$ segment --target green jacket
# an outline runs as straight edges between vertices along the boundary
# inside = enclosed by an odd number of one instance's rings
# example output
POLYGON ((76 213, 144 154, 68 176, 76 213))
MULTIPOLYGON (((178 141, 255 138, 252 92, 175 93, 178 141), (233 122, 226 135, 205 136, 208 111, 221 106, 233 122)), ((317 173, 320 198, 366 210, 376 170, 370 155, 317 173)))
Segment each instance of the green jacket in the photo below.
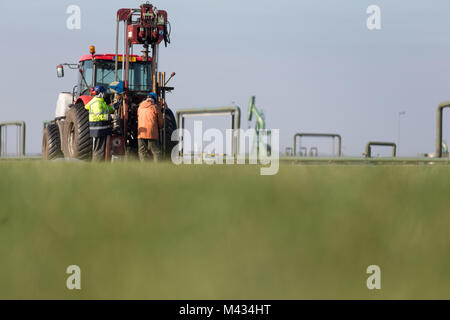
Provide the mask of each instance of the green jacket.
POLYGON ((111 122, 108 115, 114 112, 114 107, 107 105, 103 98, 94 97, 90 102, 85 105, 85 109, 89 111, 89 121, 90 137, 101 137, 106 136, 111 134, 111 122))
POLYGON ((114 113, 114 108, 111 106, 107 105, 103 98, 100 98, 94 97, 90 102, 85 105, 85 109, 89 111, 89 122, 109 121, 109 114, 114 113))

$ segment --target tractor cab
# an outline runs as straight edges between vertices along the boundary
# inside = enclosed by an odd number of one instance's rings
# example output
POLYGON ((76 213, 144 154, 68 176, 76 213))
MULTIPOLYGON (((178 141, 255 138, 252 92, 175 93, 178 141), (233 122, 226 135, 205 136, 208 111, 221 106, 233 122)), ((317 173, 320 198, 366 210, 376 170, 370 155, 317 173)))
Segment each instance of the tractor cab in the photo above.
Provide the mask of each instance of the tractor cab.
MULTIPOLYGON (((91 93, 91 89, 98 85, 101 85, 108 89, 109 85, 114 82, 123 80, 123 56, 117 55, 117 79, 116 76, 116 54, 95 54, 95 47, 91 45, 91 54, 87 54, 81 57, 78 64, 70 64, 66 63, 57 67, 57 74, 59 78, 64 77, 64 64, 71 69, 78 69, 78 81, 72 91, 74 101, 83 96, 89 96, 91 93)), ((152 61, 149 57, 146 62, 141 56, 134 55, 130 55, 129 59, 128 84, 127 90, 133 92, 136 96, 145 95, 152 90, 152 61)), ((108 94, 107 101, 112 95, 108 94)), ((107 93, 112 93, 109 89, 107 93)))
MULTIPOLYGON (((97 85, 101 85, 108 88, 111 83, 116 81, 115 74, 115 54, 100 54, 98 55, 88 55, 82 56, 79 62, 79 72, 77 85, 76 96, 89 95, 90 93, 90 89, 97 85)), ((152 85, 151 60, 143 61, 143 58, 139 56, 134 55, 130 56, 128 90, 138 93, 140 92, 147 93, 151 91, 152 85)), ((122 81, 122 65, 123 57, 118 55, 118 68, 117 81, 122 81)))
MULTIPOLYGON (((111 83, 123 80, 123 55, 117 55, 117 78, 116 75, 116 54, 95 54, 95 47, 91 45, 91 53, 81 57, 78 64, 64 64, 57 66, 57 77, 64 77, 64 65, 68 66, 71 69, 78 69, 78 80, 72 92, 74 101, 83 96, 89 96, 93 87, 101 85, 108 89, 111 83)), ((145 96, 148 92, 152 90, 152 61, 150 57, 145 61, 142 56, 134 55, 130 55, 128 69, 127 90, 138 96, 145 96)), ((108 90, 108 100, 111 95, 111 90, 108 90)))

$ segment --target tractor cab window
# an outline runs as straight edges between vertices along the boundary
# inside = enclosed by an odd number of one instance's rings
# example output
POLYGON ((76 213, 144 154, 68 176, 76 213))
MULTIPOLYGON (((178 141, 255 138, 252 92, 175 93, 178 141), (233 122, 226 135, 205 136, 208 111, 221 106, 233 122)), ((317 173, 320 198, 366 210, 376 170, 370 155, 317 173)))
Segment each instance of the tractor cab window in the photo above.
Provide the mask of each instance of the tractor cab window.
MULTIPOLYGON (((151 90, 152 85, 151 76, 151 63, 137 62, 130 63, 129 86, 129 90, 134 91, 143 91, 147 92, 151 90)), ((115 65, 114 61, 96 61, 96 85, 102 85, 106 88, 108 88, 110 83, 115 82, 115 65)), ((122 81, 122 63, 119 63, 118 68, 118 81, 122 81)))
POLYGON ((80 95, 89 95, 90 93, 88 89, 92 87, 93 75, 93 65, 91 60, 88 60, 81 63, 81 69, 83 73, 84 79, 83 78, 79 72, 78 77, 78 86, 80 89, 80 95), (87 84, 89 87, 86 86, 86 82, 87 84))
MULTIPOLYGON (((90 93, 89 89, 92 88, 93 84, 97 85, 101 85, 108 88, 111 83, 115 81, 115 65, 114 61, 102 60, 96 60, 93 65, 92 60, 87 60, 80 63, 80 67, 83 73, 84 79, 79 73, 78 78, 79 95, 89 95, 90 93), (93 73, 95 69, 95 79, 93 79, 93 73)), ((146 92, 151 91, 152 87, 151 62, 130 62, 129 85, 129 90, 146 92)), ((119 63, 118 68, 118 81, 122 81, 122 63, 119 63)))
MULTIPOLYGON (((108 89, 109 85, 109 84, 115 81, 115 63, 111 61, 105 61, 97 60, 96 63, 96 85, 101 85, 108 89)), ((120 79, 121 72, 119 72, 119 77, 120 79)))
POLYGON ((129 84, 130 90, 135 91, 151 91, 152 84, 151 73, 151 63, 138 62, 130 64, 130 75, 129 84))

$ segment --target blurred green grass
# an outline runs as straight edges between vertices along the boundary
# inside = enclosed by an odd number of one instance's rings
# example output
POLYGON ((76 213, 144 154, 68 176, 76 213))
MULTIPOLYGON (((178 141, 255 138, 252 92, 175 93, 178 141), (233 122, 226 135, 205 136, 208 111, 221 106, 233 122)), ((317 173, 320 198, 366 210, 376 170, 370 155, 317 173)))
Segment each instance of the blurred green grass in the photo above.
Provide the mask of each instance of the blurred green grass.
POLYGON ((446 166, 304 166, 282 165, 276 176, 260 176, 258 166, 183 166, 130 163, 101 164, 29 161, 1 161, 0 166, 0 299, 338 299, 450 299, 450 209, 450 168, 446 166), (80 266, 82 275, 82 291, 66 290, 66 267, 73 264, 80 266), (373 264, 381 266, 382 290, 369 291, 366 286, 366 268, 373 264))

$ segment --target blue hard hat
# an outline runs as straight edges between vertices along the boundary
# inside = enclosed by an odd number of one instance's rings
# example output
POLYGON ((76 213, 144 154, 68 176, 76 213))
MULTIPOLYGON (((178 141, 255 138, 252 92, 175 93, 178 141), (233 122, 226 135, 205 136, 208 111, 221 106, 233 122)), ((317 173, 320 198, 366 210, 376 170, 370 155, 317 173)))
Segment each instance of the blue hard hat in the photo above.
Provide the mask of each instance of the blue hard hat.
POLYGON ((97 93, 95 94, 103 93, 107 92, 106 91, 105 87, 101 85, 98 85, 97 87, 96 85, 93 91, 97 93))
POLYGON ((156 103, 158 101, 158 97, 155 93, 151 92, 149 93, 148 93, 147 97, 153 98, 156 103))
POLYGON ((124 85, 123 81, 115 81, 110 84, 109 87, 112 91, 118 94, 122 94, 124 90, 124 85))

